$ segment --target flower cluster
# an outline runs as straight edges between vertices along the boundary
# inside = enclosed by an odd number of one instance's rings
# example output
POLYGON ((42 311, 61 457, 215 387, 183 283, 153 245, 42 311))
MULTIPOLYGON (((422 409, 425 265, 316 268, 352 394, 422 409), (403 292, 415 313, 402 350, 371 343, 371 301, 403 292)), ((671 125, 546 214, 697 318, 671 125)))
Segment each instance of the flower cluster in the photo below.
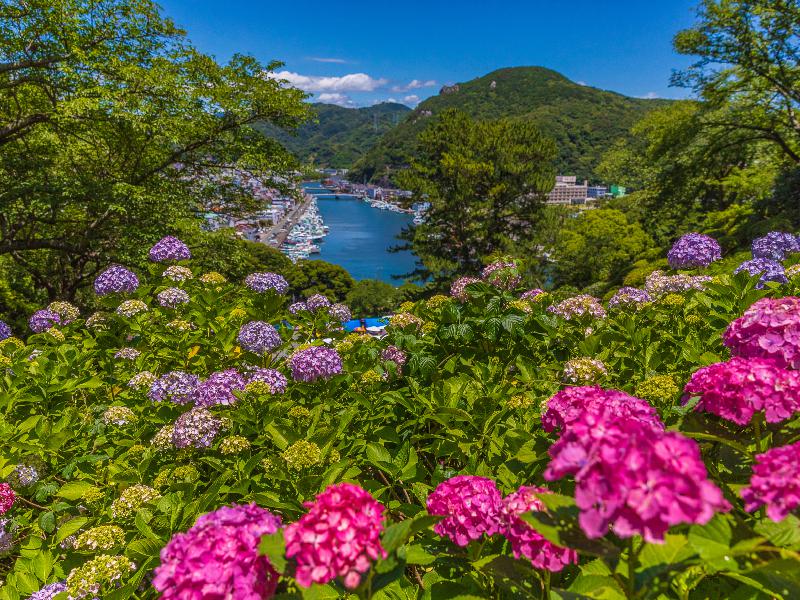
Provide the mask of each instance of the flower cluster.
POLYGON ((139 284, 138 277, 131 271, 119 265, 113 265, 98 275, 94 282, 94 291, 99 297, 113 293, 132 293, 138 288, 139 284))
POLYGON ((545 479, 552 481, 573 474, 575 482, 575 501, 580 510, 579 524, 589 538, 603 537, 612 525, 616 534, 622 538, 640 534, 647 542, 661 542, 669 527, 682 523, 706 524, 717 511, 726 511, 731 508, 719 489, 709 480, 697 443, 675 432, 665 432, 635 417, 617 414, 610 406, 585 413, 576 419, 549 450, 552 459, 544 474, 545 479))
POLYGON ((141 353, 140 351, 134 348, 130 347, 125 347, 117 351, 114 355, 114 359, 127 360, 135 360, 141 353))
POLYGON ((390 323, 393 327, 400 329, 404 329, 408 327, 412 327, 419 330, 423 323, 420 318, 408 312, 400 312, 391 316, 390 323))
POLYGON ((652 301, 650 294, 646 291, 635 287, 622 287, 609 299, 608 304, 609 308, 619 309, 630 308, 637 308, 652 301))
POLYGON ((116 309, 116 313, 122 316, 129 317, 135 316, 137 314, 148 311, 148 306, 143 301, 136 299, 130 299, 122 302, 116 309))
POLYGON ((329 299, 325 296, 321 294, 314 294, 307 299, 305 303, 307 310, 311 312, 315 313, 322 309, 330 307, 331 303, 329 299))
POLYGON ((597 412, 605 410, 618 416, 622 416, 637 420, 654 429, 664 429, 657 412, 649 403, 620 391, 604 389, 596 386, 583 386, 581 387, 568 387, 558 392, 548 401, 546 409, 541 418, 544 430, 550 432, 559 429, 563 432, 568 429, 585 414, 597 412))
POLYGON ((180 282, 192 279, 193 275, 192 271, 188 267, 176 265, 170 265, 162 274, 163 277, 176 282, 180 282))
POLYGON ((102 525, 87 530, 78 535, 73 545, 75 549, 107 550, 124 545, 125 539, 125 535, 124 531, 121 527, 114 525, 102 525))
POLYGON ((350 309, 346 305, 339 303, 335 303, 328 308, 328 312, 331 317, 336 320, 341 322, 345 322, 351 320, 352 316, 350 309))
POLYGON ((198 448, 209 448, 222 426, 222 421, 205 408, 193 408, 179 416, 172 428, 172 444, 179 449, 191 447, 198 448))
POLYGON ((315 443, 304 440, 299 440, 289 446, 281 455, 290 469, 297 471, 301 471, 321 463, 322 459, 322 452, 318 445, 315 443))
POLYGON ((164 600, 224 600, 228 599, 257 600, 273 597, 278 581, 278 574, 265 556, 258 552, 261 537, 277 532, 281 526, 280 518, 253 503, 248 505, 230 505, 201 516, 187 532, 175 534, 161 552, 161 564, 155 569, 153 585, 164 600))
POLYGON ((88 317, 85 324, 86 324, 87 328, 96 330, 100 331, 106 329, 109 318, 109 314, 105 312, 101 311, 97 311, 88 317))
POLYGON ((29 328, 35 333, 42 333, 57 325, 61 325, 61 317, 56 313, 46 309, 42 309, 33 313, 29 320, 29 328))
POLYGON ((219 448, 221 454, 226 455, 233 455, 238 454, 250 448, 251 444, 246 437, 235 435, 233 436, 228 436, 221 441, 219 448))
POLYGON ((800 368, 800 298, 791 296, 777 299, 762 298, 750 306, 741 317, 733 321, 726 330, 723 336, 723 342, 735 356, 772 358, 782 366, 795 369, 800 368))
POLYGON ((447 537, 460 546, 466 546, 470 541, 480 539, 484 534, 490 536, 504 531, 504 520, 505 512, 502 495, 492 480, 487 478, 468 475, 460 475, 444 481, 427 497, 427 510, 431 515, 444 516, 442 520, 434 526, 434 530, 439 536, 447 537))
POLYGON ((66 590, 69 600, 79 600, 83 598, 94 598, 104 596, 106 591, 110 592, 115 583, 135 570, 136 565, 126 557, 122 556, 99 555, 71 571, 66 580, 66 590))
POLYGON ((487 265, 483 270, 481 274, 482 280, 494 286, 504 290, 512 290, 519 286, 522 279, 519 273, 517 264, 512 260, 500 260, 487 265))
POLYGON ((588 384, 596 382, 607 374, 607 369, 601 360, 585 357, 570 360, 565 363, 563 373, 566 381, 572 383, 588 384))
POLYGON ((773 448, 764 453, 756 455, 756 460, 749 486, 741 490, 741 495, 745 502, 745 510, 752 511, 761 506, 766 504, 766 514, 772 520, 777 522, 782 520, 800 505, 800 471, 797 466, 800 462, 800 441, 794 444, 773 448))
POLYGON ((755 413, 764 411, 767 422, 772 423, 780 422, 792 416, 794 412, 800 408, 800 372, 785 369, 772 359, 734 357, 729 361, 710 365, 695 372, 685 387, 685 401, 694 396, 699 396, 700 400, 694 409, 712 413, 740 425, 745 425, 750 423, 755 413))
POLYGON ((156 380, 157 378, 151 371, 141 371, 132 377, 128 382, 127 386, 134 390, 149 389, 156 380))
POLYGON ((672 375, 657 375, 646 379, 638 384, 635 392, 638 397, 654 402, 666 402, 676 397, 681 390, 672 375))
POLYGON ((137 418, 136 414, 129 408, 124 406, 112 406, 105 410, 102 417, 105 424, 110 425, 123 426, 127 424, 135 422, 137 418))
POLYGON ((668 252, 668 261, 671 269, 689 269, 708 266, 715 261, 721 259, 721 249, 719 244, 713 237, 698 233, 689 233, 679 238, 668 252))
POLYGON ((244 390, 247 383, 244 377, 235 369, 226 369, 228 370, 213 373, 205 380, 199 383, 193 391, 192 396, 195 406, 200 407, 207 407, 217 405, 231 405, 237 402, 237 397, 232 393, 236 390, 244 390))
POLYGON ((199 378, 195 375, 179 371, 173 371, 165 374, 156 379, 151 385, 148 394, 149 399, 154 402, 159 402, 168 400, 176 404, 187 404, 192 400, 192 396, 199 383, 199 378))
POLYGON ((565 319, 569 320, 588 315, 595 318, 605 318, 606 312, 598 299, 590 295, 578 295, 567 299, 548 307, 548 311, 565 319))
POLYGON ((121 493, 120 497, 113 501, 111 505, 111 513, 113 518, 125 518, 133 516, 141 507, 159 498, 160 494, 154 489, 148 486, 141 484, 136 484, 127 488, 121 493))
POLYGON ((671 293, 679 293, 691 290, 704 290, 707 283, 711 281, 711 276, 692 276, 684 274, 668 275, 664 275, 662 271, 656 270, 651 273, 646 279, 645 284, 645 291, 652 297, 659 297, 671 293))
POLYGON ((43 465, 38 465, 23 463, 16 466, 9 479, 13 484, 22 487, 26 487, 35 484, 40 478, 40 469, 43 465))
POLYGON ((542 289, 538 288, 534 288, 526 291, 521 294, 519 299, 521 300, 530 302, 539 299, 539 297, 546 293, 542 289))
POLYGON ((754 258, 763 258, 775 261, 781 261, 785 259, 788 254, 800 252, 800 238, 790 233, 773 231, 760 238, 755 239, 752 243, 752 254, 754 258))
POLYGON ((267 272, 259 272, 248 275, 245 280, 245 285, 253 291, 261 293, 271 290, 280 295, 284 294, 288 291, 289 285, 285 278, 275 273, 267 272))
POLYGON ((734 271, 734 275, 742 272, 746 272, 751 276, 755 276, 760 275, 758 284, 755 286, 760 289, 768 282, 774 282, 783 284, 788 282, 788 277, 786 276, 784 267, 780 262, 766 258, 755 258, 742 262, 734 271))
POLYGON ((275 327, 268 323, 261 321, 252 321, 243 325, 240 329, 237 339, 238 343, 243 349, 258 355, 264 355, 281 344, 281 337, 275 327))
POLYGON ((557 546, 546 539, 525 521, 521 519, 520 515, 533 511, 544 512, 546 507, 536 495, 550 492, 544 488, 522 486, 515 492, 507 496, 503 501, 506 514, 506 526, 503 534, 509 541, 515 558, 526 557, 535 568, 542 569, 553 572, 561 571, 565 565, 578 562, 577 551, 557 546))
POLYGON ((250 392, 256 384, 263 384, 267 386, 266 393, 274 395, 285 393, 288 383, 285 376, 277 370, 264 368, 253 368, 247 372, 246 378, 247 382, 245 390, 250 392))
POLYGON ((785 269, 785 274, 790 280, 800 275, 800 264, 795 264, 785 269))
POLYGON ((200 276, 199 280, 203 283, 209 285, 222 285, 226 283, 227 279, 221 274, 215 271, 211 271, 200 276))
POLYGON ((16 494, 9 484, 2 482, 0 485, 0 515, 4 514, 12 508, 16 498, 16 494))
POLYGON ((59 581, 47 585, 42 588, 30 596, 28 600, 51 600, 59 594, 66 591, 67 589, 65 582, 59 581))
POLYGON ((469 301, 470 297, 466 289, 468 285, 479 282, 479 279, 472 277, 462 277, 453 282, 450 289, 450 295, 461 302, 465 302, 469 301))
POLYGON ((151 442, 154 447, 159 450, 166 450, 174 448, 172 439, 174 431, 174 424, 168 424, 159 429, 159 430, 153 438, 151 442))
POLYGON ((301 586, 309 587, 314 583, 326 583, 340 577, 347 588, 352 589, 359 585, 362 574, 368 571, 372 561, 388 556, 380 542, 380 536, 384 528, 383 521, 384 507, 366 491, 358 486, 346 482, 330 486, 311 503, 305 503, 309 511, 298 520, 285 528, 286 556, 297 562, 296 579, 301 586))
POLYGON ((425 307, 430 310, 437 310, 450 303, 451 299, 447 296, 441 294, 437 294, 425 300, 425 307))
POLYGON ((289 365, 293 377, 296 381, 313 382, 322 379, 326 379, 342 372, 342 363, 341 358, 335 349, 319 346, 312 346, 297 351, 289 358, 289 365))
POLYGON ((154 262, 163 262, 187 260, 191 258, 191 253, 187 245, 179 239, 173 236, 166 236, 160 240, 150 248, 149 255, 149 259, 154 262))
POLYGON ((293 315, 297 315, 301 312, 309 310, 305 302, 296 302, 291 304, 290 304, 288 308, 288 312, 293 315))
POLYGON ((5 322, 0 320, 0 341, 8 339, 12 336, 12 331, 10 326, 5 322))
POLYGON ((391 345, 382 350, 380 357, 382 361, 387 361, 394 362, 397 366, 399 372, 407 361, 407 356, 406 352, 394 345, 391 345))
POLYGON ((59 315, 61 324, 66 325, 76 320, 80 315, 79 309, 70 303, 63 301, 54 301, 48 305, 47 310, 59 315))
POLYGON ((179 288, 171 287, 162 291, 157 294, 157 300, 162 307, 171 308, 175 308, 182 304, 188 303, 190 299, 189 294, 185 291, 179 288))

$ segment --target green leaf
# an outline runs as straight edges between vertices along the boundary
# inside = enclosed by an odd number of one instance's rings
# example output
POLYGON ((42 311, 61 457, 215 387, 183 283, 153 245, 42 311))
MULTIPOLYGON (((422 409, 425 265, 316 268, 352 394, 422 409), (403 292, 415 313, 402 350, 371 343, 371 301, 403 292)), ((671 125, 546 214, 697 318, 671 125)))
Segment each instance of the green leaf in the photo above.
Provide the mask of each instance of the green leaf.
POLYGON ((60 488, 56 494, 58 496, 73 501, 82 497, 91 490, 97 490, 97 488, 87 481, 73 481, 65 484, 60 488))
POLYGON ((726 517, 717 514, 705 525, 695 525, 690 528, 688 536, 688 541, 694 549, 703 559, 708 560, 725 556, 730 554, 732 535, 731 527, 726 517))
POLYGON ((75 517, 65 522, 58 530, 55 540, 58 543, 62 541, 66 538, 75 533, 87 523, 89 519, 85 517, 75 517))
POLYGON ((272 534, 264 535, 261 539, 259 546, 259 552, 267 557, 277 572, 281 573, 285 573, 287 565, 287 561, 285 555, 286 551, 283 531, 280 530, 272 534))

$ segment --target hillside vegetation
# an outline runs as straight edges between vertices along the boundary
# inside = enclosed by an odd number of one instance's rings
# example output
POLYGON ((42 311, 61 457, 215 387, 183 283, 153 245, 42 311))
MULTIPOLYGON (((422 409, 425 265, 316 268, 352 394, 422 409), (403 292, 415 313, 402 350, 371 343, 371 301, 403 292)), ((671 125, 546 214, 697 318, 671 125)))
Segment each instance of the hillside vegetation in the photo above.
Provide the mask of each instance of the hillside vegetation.
POLYGON ((400 166, 407 164, 414 152, 416 138, 432 118, 447 109, 458 109, 479 120, 514 118, 533 122, 558 144, 556 165, 559 172, 574 174, 591 180, 602 155, 614 141, 628 138, 630 128, 652 109, 666 105, 669 101, 638 99, 578 84, 552 70, 540 67, 516 67, 498 70, 465 83, 458 84, 423 102, 400 124, 386 133, 381 139, 355 166, 353 177, 359 180, 366 178, 378 179, 400 166))

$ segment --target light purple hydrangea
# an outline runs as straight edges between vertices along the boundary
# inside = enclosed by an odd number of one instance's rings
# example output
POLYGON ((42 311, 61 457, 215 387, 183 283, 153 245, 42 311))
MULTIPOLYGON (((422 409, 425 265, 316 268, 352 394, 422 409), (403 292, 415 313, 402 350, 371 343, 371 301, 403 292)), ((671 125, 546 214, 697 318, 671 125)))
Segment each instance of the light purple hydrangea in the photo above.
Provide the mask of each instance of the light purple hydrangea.
POLYGON ((712 277, 702 275, 692 276, 685 274, 665 275, 661 270, 656 270, 647 276, 645 283, 645 291, 653 297, 659 297, 671 293, 679 293, 691 290, 704 290, 707 283, 711 281, 712 277))
POLYGON ((487 265, 483 270, 481 276, 484 281, 494 286, 504 290, 514 290, 521 282, 521 277, 518 271, 518 265, 512 260, 500 260, 487 265))
POLYGON ((176 448, 181 449, 190 447, 199 448, 209 448, 222 427, 222 421, 205 408, 195 407, 184 413, 176 420, 172 433, 172 443, 176 448))
POLYGON ((252 321, 243 325, 240 329, 237 340, 241 347, 245 350, 260 355, 266 354, 281 344, 282 340, 276 328, 270 324, 262 321, 252 321))
POLYGON ((288 291, 289 285, 285 278, 278 274, 267 272, 257 272, 247 276, 245 280, 245 285, 252 290, 261 293, 271 290, 280 295, 284 294, 288 291))
POLYGON ((9 325, 5 321, 0 320, 0 341, 4 340, 12 336, 12 331, 9 325))
POLYGON ((565 319, 570 320, 588 315, 595 318, 605 318, 606 312, 598 299, 590 295, 578 295, 564 300, 557 304, 548 307, 548 311, 565 319))
POLYGON ((345 322, 351 320, 352 316, 350 309, 346 305, 339 303, 335 303, 328 308, 328 312, 331 317, 341 322, 345 322))
POLYGON ((112 265, 100 274, 94 281, 94 290, 97 295, 101 296, 113 293, 132 293, 138 288, 139 284, 138 277, 131 271, 119 265, 112 265))
POLYGON ((66 586, 65 582, 61 581, 49 584, 45 586, 38 591, 32 594, 29 598, 29 600, 51 600, 58 594, 66 591, 66 586))
POLYGON ((746 272, 752 276, 760 275, 759 281, 756 287, 760 289, 768 282, 774 282, 783 284, 788 282, 783 265, 777 261, 765 258, 755 258, 743 262, 735 269, 734 274, 742 272, 746 272))
POLYGON ((616 308, 637 307, 652 301, 650 294, 646 291, 635 287, 621 287, 608 302, 609 308, 616 308))
POLYGON ((453 282, 450 289, 450 293, 452 297, 462 302, 467 302, 470 298, 467 292, 466 287, 471 284, 479 282, 479 279, 472 277, 461 277, 453 282))
POLYGON ((330 300, 325 296, 321 294, 315 294, 306 299, 306 304, 307 310, 312 312, 316 312, 323 308, 331 306, 330 300))
POLYGON ((179 288, 172 287, 164 290, 158 293, 157 298, 160 305, 167 308, 175 308, 182 304, 188 303, 190 299, 189 294, 185 291, 179 288))
POLYGON ((800 252, 800 238, 790 233, 773 231, 760 238, 755 239, 752 243, 752 254, 754 258, 762 258, 777 261, 782 261, 788 254, 800 252))
POLYGON ((719 244, 713 237, 694 232, 683 236, 674 243, 668 254, 668 261, 671 269, 689 269, 701 267, 706 267, 715 261, 721 259, 721 249, 719 244))
POLYGON ((125 347, 117 351, 114 355, 114 359, 131 360, 135 360, 141 353, 140 351, 134 348, 129 347, 125 347))
POLYGON ((182 405, 191 402, 192 395, 199 383, 199 377, 193 374, 186 373, 182 371, 173 371, 165 374, 156 379, 151 385, 148 394, 147 394, 151 401, 156 402, 168 400, 176 404, 182 405))
POLYGON ((195 405, 199 407, 207 407, 217 405, 231 405, 236 403, 237 399, 233 392, 235 390, 242 390, 246 387, 246 382, 243 376, 235 369, 228 369, 226 370, 212 373, 207 379, 199 383, 192 395, 195 405))
POLYGON ((29 326, 34 333, 41 333, 53 327, 61 324, 61 317, 56 313, 47 309, 43 309, 35 312, 29 319, 29 326))
POLYGON ((535 299, 542 294, 546 292, 539 288, 533 288, 535 289, 528 290, 524 292, 520 295, 520 300, 527 301, 531 301, 535 299))
POLYGON ((407 360, 407 356, 406 352, 394 345, 390 345, 381 352, 381 360, 393 362, 397 365, 399 371, 404 366, 407 360))
POLYGON ((289 358, 289 364, 293 377, 296 381, 311 382, 321 379, 326 379, 342 372, 342 363, 341 358, 336 350, 322 346, 311 346, 311 347, 297 351, 289 358))
POLYGON ((191 253, 187 245, 179 239, 173 236, 166 236, 152 246, 149 252, 149 257, 152 262, 164 262, 186 260, 191 259, 191 253))
POLYGON ((309 310, 305 302, 296 302, 289 305, 288 310, 290 314, 295 315, 301 312, 309 310))
POLYGON ((247 383, 262 382, 268 385, 272 394, 280 394, 285 392, 288 384, 287 378, 281 373, 275 369, 259 368, 254 368, 247 373, 246 378, 247 383))

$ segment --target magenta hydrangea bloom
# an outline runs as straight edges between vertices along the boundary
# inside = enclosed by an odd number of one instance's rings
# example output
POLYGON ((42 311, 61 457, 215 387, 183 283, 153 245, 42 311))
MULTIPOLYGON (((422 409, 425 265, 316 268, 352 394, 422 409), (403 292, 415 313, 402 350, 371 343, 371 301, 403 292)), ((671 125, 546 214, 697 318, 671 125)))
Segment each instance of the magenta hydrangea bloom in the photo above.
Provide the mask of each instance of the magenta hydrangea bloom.
POLYGON ((693 396, 699 396, 700 400, 694 410, 710 412, 739 425, 746 425, 750 423, 755 413, 764 411, 768 423, 781 422, 791 417, 795 411, 800 410, 800 372, 788 370, 781 367, 779 363, 771 359, 734 357, 730 361, 713 364, 702 368, 695 372, 685 387, 684 401, 693 396))
POLYGON ((138 288, 139 284, 138 277, 131 271, 119 265, 112 265, 98 275, 94 282, 94 290, 97 296, 101 296, 113 293, 132 293, 138 288))
POLYGON ((621 309, 631 307, 637 307, 652 301, 650 294, 646 291, 635 287, 621 287, 608 302, 609 308, 621 309))
POLYGON ((254 291, 261 293, 271 290, 280 295, 284 294, 288 291, 289 285, 284 277, 275 273, 266 272, 264 273, 254 273, 247 276, 245 280, 245 285, 254 291))
POLYGON ((212 373, 207 379, 199 383, 193 391, 192 396, 195 406, 202 407, 206 407, 218 405, 231 405, 236 403, 237 399, 232 391, 238 390, 240 391, 244 389, 247 383, 244 377, 235 369, 226 369, 226 370, 212 373))
POLYGON ((9 484, 4 482, 0 484, 0 515, 4 514, 12 508, 16 498, 16 494, 9 484))
POLYGON ((766 504, 766 514, 772 520, 777 522, 782 520, 800 505, 800 441, 790 445, 773 448, 764 453, 756 455, 756 459, 749 487, 741 489, 741 495, 745 502, 745 510, 752 511, 766 504))
POLYGON ((187 260, 191 258, 191 253, 188 246, 181 240, 173 236, 166 236, 151 247, 149 253, 149 259, 154 262, 165 262, 187 260))
POLYGON ((789 278, 786 275, 784 267, 780 262, 765 258, 755 258, 743 262, 734 270, 734 274, 745 272, 752 276, 760 276, 756 288, 763 288, 766 282, 787 283, 789 278))
POLYGON ((671 269, 689 269, 708 266, 713 262, 721 259, 721 247, 715 239, 707 235, 694 232, 683 236, 676 241, 668 253, 668 261, 671 269))
POLYGON ((558 546, 550 542, 519 516, 534 511, 545 512, 545 506, 535 494, 551 493, 545 488, 522 486, 515 492, 506 497, 503 502, 505 508, 507 524, 503 535, 509 540, 515 558, 527 558, 535 568, 556 572, 560 571, 568 564, 574 564, 578 562, 578 556, 576 551, 558 546))
POLYGON ((752 242, 752 254, 754 258, 763 258, 770 259, 774 261, 782 261, 788 254, 800 252, 800 239, 796 236, 790 233, 774 231, 768 233, 764 236, 756 239, 752 242))
POLYGON ((512 290, 519 286, 522 279, 518 271, 518 265, 513 261, 506 261, 500 260, 487 265, 483 270, 481 276, 484 281, 494 286, 504 290, 512 290))
POLYGON ((800 298, 790 296, 776 299, 768 298, 760 299, 748 308, 741 317, 733 321, 726 330, 723 336, 723 342, 735 356, 773 358, 783 367, 796 369, 800 368, 800 298))
POLYGON ((709 479, 698 447, 695 442, 675 432, 664 432, 637 418, 617 415, 611 408, 586 412, 571 424, 549 451, 552 459, 544 474, 545 479, 552 481, 568 475, 574 475, 576 504, 580 510, 579 524, 589 538, 603 537, 613 527, 614 534, 624 538, 640 534, 647 542, 661 542, 669 527, 683 523, 706 524, 717 511, 728 511, 730 507, 720 491, 709 479))
POLYGON ((554 305, 548 307, 548 311, 565 319, 570 320, 587 315, 598 319, 606 317, 606 312, 599 300, 591 295, 578 295, 564 300, 554 305))
POLYGON ((490 536, 505 531, 505 511, 502 496, 494 481, 483 477, 467 475, 459 475, 440 483, 427 499, 427 510, 432 515, 445 517, 434 526, 435 533, 448 538, 459 546, 466 546, 471 541, 480 539, 484 534, 490 536))
POLYGON ((209 448, 222 426, 222 421, 205 408, 193 408, 179 416, 174 425, 172 433, 172 441, 174 446, 179 449, 191 447, 198 448, 209 448))
POLYGON ((520 296, 520 300, 529 301, 533 300, 541 294, 545 293, 543 289, 537 288, 533 288, 535 289, 528 290, 524 292, 520 296))
POLYGON ((386 558, 387 554, 381 545, 380 537, 384 527, 384 506, 375 500, 367 491, 356 485, 347 482, 330 486, 313 501, 304 504, 310 510, 296 522, 289 525, 284 529, 287 558, 293 558, 297 565, 295 577, 300 586, 309 587, 314 583, 326 583, 340 577, 346 588, 353 589, 359 585, 362 575, 369 570, 372 562, 379 558, 386 558))
POLYGON ((295 381, 312 382, 322 379, 326 379, 342 372, 342 359, 336 350, 322 346, 312 346, 295 352, 289 359, 289 366, 295 381))
POLYGON ((259 355, 263 355, 277 347, 282 343, 281 337, 275 327, 268 323, 261 321, 252 321, 241 326, 237 339, 241 348, 259 355))
POLYGON ((246 379, 247 383, 260 382, 266 383, 269 387, 272 394, 280 394, 285 392, 288 384, 286 377, 281 373, 275 369, 259 368, 255 368, 247 372, 246 379))
POLYGON ((329 299, 325 296, 321 294, 314 294, 307 299, 305 303, 307 310, 311 312, 317 312, 321 309, 330 307, 331 303, 329 299))
POLYGON ((548 401, 546 410, 542 416, 543 427, 548 433, 558 429, 565 431, 585 413, 606 410, 612 411, 615 415, 624 416, 636 419, 657 430, 663 430, 664 426, 659 417, 656 409, 644 400, 629 395, 621 391, 604 389, 598 386, 581 386, 577 387, 568 387, 558 392, 548 401))
POLYGON ((12 336, 12 332, 11 327, 4 321, 0 320, 0 341, 4 340, 12 336))
POLYGON ((258 549, 262 536, 277 532, 282 525, 279 517, 253 503, 248 505, 230 505, 201 516, 187 532, 175 534, 161 552, 161 563, 154 571, 153 587, 161 593, 162 600, 259 600, 274 597, 279 575, 265 556, 260 554, 258 549))
POLYGON ((450 295, 461 302, 467 302, 470 298, 466 288, 469 285, 480 281, 481 280, 473 277, 461 277, 453 282, 450 289, 450 295))
POLYGON ((61 317, 56 313, 47 309, 43 309, 35 312, 29 319, 29 326, 34 333, 41 333, 53 327, 61 324, 61 317))
POLYGON ((192 399, 192 395, 199 383, 199 377, 193 374, 186 373, 181 371, 172 371, 162 375, 152 383, 147 394, 151 401, 156 402, 168 400, 176 404, 188 404, 192 399))
POLYGON ((407 360, 407 356, 406 352, 394 345, 390 345, 382 351, 380 356, 382 361, 390 361, 395 363, 399 369, 403 367, 407 360))

